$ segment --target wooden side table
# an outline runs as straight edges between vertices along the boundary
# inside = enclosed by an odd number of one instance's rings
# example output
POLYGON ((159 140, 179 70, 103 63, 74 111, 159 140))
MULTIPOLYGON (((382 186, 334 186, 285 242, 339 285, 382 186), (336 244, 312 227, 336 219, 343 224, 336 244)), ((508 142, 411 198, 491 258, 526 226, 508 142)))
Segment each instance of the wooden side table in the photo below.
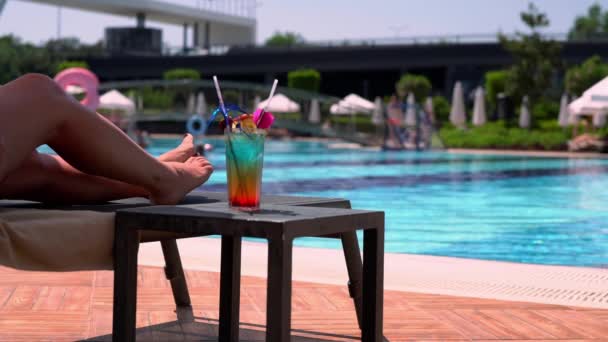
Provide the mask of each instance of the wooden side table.
POLYGON ((288 341, 290 336, 291 314, 291 280, 293 239, 298 237, 327 236, 364 229, 363 293, 362 298, 362 341, 382 341, 384 223, 384 213, 380 211, 370 211, 277 205, 265 205, 260 212, 252 214, 229 209, 225 203, 146 207, 121 210, 117 212, 116 222, 115 255, 116 253, 113 338, 117 341, 135 341, 136 290, 137 286, 137 254, 141 229, 168 232, 183 237, 190 237, 216 234, 222 236, 222 260, 220 282, 220 341, 238 341, 241 238, 246 237, 266 238, 269 242, 268 264, 267 329, 266 333, 267 341, 288 341))

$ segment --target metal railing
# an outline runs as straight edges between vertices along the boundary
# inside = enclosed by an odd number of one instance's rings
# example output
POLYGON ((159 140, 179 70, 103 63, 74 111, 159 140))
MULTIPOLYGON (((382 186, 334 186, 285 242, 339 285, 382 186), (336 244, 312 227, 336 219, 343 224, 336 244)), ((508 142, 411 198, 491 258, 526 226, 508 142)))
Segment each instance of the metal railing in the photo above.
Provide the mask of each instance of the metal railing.
MULTIPOLYGON (((401 37, 388 37, 334 40, 312 40, 290 46, 271 47, 267 47, 261 44, 244 46, 235 45, 231 46, 212 46, 209 50, 195 49, 191 49, 184 51, 182 47, 170 46, 165 46, 164 53, 168 55, 222 55, 236 48, 242 49, 253 48, 294 49, 317 47, 347 47, 370 46, 405 45, 431 45, 454 44, 491 43, 499 42, 498 33, 474 33, 472 34, 436 35, 401 37)), ((567 41, 569 36, 565 33, 542 33, 546 38, 558 41, 567 41)), ((507 38, 516 38, 516 33, 504 34, 507 38)), ((607 39, 590 39, 584 41, 606 41, 607 39)))

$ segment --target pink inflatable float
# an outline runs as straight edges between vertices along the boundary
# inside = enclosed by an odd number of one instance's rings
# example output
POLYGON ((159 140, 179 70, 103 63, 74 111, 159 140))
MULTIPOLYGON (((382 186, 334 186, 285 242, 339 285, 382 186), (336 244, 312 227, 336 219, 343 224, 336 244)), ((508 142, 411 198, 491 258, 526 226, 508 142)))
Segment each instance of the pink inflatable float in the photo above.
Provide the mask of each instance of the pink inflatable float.
POLYGON ((83 88, 86 92, 85 98, 81 100, 81 104, 92 110, 96 110, 99 104, 99 100, 98 89, 99 81, 96 75, 87 69, 81 68, 69 68, 56 75, 54 79, 65 91, 69 85, 74 85, 83 88))

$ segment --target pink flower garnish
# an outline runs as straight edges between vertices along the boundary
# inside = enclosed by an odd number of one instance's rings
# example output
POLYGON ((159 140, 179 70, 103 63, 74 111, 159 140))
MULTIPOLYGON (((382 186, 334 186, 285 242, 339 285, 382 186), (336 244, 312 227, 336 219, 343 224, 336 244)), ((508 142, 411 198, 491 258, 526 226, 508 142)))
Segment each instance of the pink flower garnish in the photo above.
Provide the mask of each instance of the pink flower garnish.
POLYGON ((275 119, 271 112, 263 112, 263 109, 258 109, 254 112, 253 116, 253 120, 257 123, 257 127, 261 129, 266 129, 270 127, 274 121, 275 119))

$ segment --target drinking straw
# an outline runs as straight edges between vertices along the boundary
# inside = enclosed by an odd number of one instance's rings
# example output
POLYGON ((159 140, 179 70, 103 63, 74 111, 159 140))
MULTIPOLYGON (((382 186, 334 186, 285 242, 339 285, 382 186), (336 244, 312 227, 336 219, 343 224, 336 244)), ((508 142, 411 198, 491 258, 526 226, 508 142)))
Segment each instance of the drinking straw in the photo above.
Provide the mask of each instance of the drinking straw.
POLYGON ((277 87, 278 81, 277 79, 274 79, 273 85, 270 92, 267 103, 266 104, 262 110, 262 111, 256 123, 256 127, 261 121, 261 120, 266 112, 266 110, 271 102, 277 87))
POLYGON ((226 112, 226 111, 218 80, 216 75, 214 75, 213 78, 214 83, 218 98, 220 106, 220 110, 221 110, 224 117, 226 123, 226 127, 228 127, 228 134, 230 134, 231 129, 229 125, 230 125, 230 121, 226 112))

